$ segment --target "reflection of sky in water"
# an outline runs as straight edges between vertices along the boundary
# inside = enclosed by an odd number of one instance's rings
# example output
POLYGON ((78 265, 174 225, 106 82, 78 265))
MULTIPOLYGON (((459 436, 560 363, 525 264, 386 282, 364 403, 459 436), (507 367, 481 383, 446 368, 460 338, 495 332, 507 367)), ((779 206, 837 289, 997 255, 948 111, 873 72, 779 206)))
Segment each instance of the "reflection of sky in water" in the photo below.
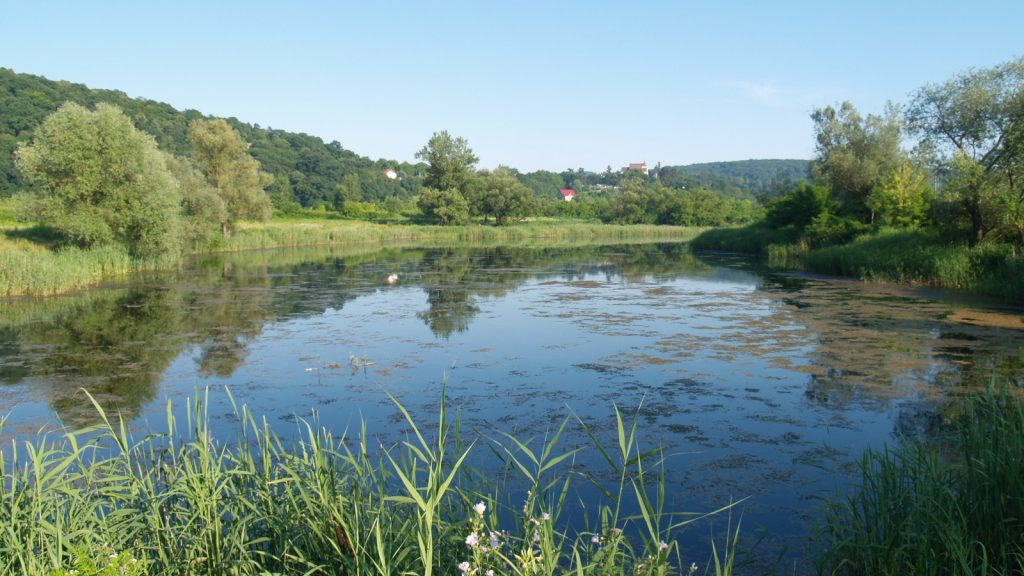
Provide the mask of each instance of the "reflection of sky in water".
MULTIPOLYGON (((430 282, 431 264, 407 272, 397 287, 378 286, 376 277, 393 265, 381 261, 344 280, 355 294, 334 302, 327 295, 347 286, 317 286, 315 276, 269 291, 298 294, 302 302, 324 299, 319 313, 307 313, 297 304, 237 341, 244 343, 244 361, 227 376, 200 375, 201 344, 188 344, 164 371, 155 401, 144 407, 137 428, 162 427, 164 397, 181 403, 196 387, 210 386, 216 426, 227 436, 235 425, 222 386, 230 387, 236 401, 269 418, 285 436, 297 431, 295 419, 317 410, 320 423, 334 430, 357 429, 358 417, 387 445, 394 442, 405 428, 385 393, 393 394, 421 421, 433 423, 444 378, 451 404, 461 408, 465 428, 493 437, 495 429, 538 438, 568 415, 578 415, 610 442, 614 431, 613 406, 640 414, 641 448, 663 445, 671 455, 669 477, 671 508, 693 511, 710 509, 748 495, 743 522, 753 535, 760 526, 773 535, 772 544, 796 548, 822 497, 844 487, 864 447, 892 440, 895 430, 927 429, 941 403, 928 384, 964 371, 964 358, 1001 346, 1011 357, 1024 347, 1021 332, 943 324, 948 305, 919 299, 861 294, 856 285, 814 281, 783 287, 750 272, 728 267, 670 270, 621 278, 613 264, 586 270, 526 272, 494 289, 486 274, 433 284, 433 289, 467 288, 470 294, 436 294, 433 302, 419 282, 430 282), (445 318, 446 311, 464 315, 449 335, 432 333, 427 318, 445 318), (351 355, 373 362, 363 369, 351 369, 351 355)), ((15 404, 11 422, 36 423, 46 418, 45 395, 35 390, 37 377, 4 386, 2 396, 15 404)), ((603 469, 593 450, 577 460, 590 471, 603 469)), ((564 446, 587 444, 586 436, 573 425, 564 446)), ((486 465, 488 451, 477 448, 481 464, 486 465)), ((227 299, 252 295, 240 289, 227 299)))

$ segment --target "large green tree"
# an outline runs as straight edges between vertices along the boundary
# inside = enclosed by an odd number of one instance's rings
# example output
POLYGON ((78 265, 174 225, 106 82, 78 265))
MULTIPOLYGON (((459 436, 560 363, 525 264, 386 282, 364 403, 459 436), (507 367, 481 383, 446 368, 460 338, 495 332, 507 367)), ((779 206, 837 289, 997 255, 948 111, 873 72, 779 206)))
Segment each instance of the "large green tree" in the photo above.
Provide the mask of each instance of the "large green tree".
POLYGON ((872 220, 876 217, 884 224, 912 227, 922 226, 927 220, 934 196, 925 169, 909 160, 905 160, 897 166, 895 170, 870 192, 866 200, 867 205, 872 212, 872 220))
POLYGON ((416 157, 428 163, 428 167, 422 185, 439 190, 457 190, 463 193, 467 183, 472 175, 475 166, 479 159, 468 146, 468 142, 463 137, 453 137, 446 130, 434 134, 423 148, 416 153, 416 157))
POLYGON ((233 223, 239 220, 267 220, 271 214, 271 201, 265 189, 273 183, 273 177, 261 170, 259 162, 248 153, 248 147, 237 131, 222 119, 209 120, 199 119, 189 124, 188 139, 192 147, 192 157, 217 191, 224 203, 226 218, 221 224, 224 235, 229 235, 233 223))
POLYGON ((471 178, 467 186, 466 198, 469 204, 471 214, 483 217, 485 221, 490 217, 494 218, 497 225, 503 225, 510 219, 520 218, 530 214, 532 207, 532 195, 530 189, 523 185, 508 168, 500 167, 493 171, 482 171, 471 178))
POLYGON ((72 241, 83 246, 122 244, 134 256, 148 258, 177 256, 181 249, 181 198, 179 189, 152 137, 137 130, 129 119, 114 105, 100 104, 93 110, 68 102, 46 118, 36 130, 31 141, 18 147, 16 163, 36 192, 36 215, 40 222, 55 229, 72 241))
POLYGON ((962 212, 970 221, 970 242, 979 242, 991 230, 1007 224, 1018 230, 1019 241, 1024 242, 1024 188, 1020 172, 1024 157, 1024 56, 990 68, 970 69, 941 84, 929 84, 916 91, 906 109, 906 117, 910 128, 938 151, 948 181, 962 212), (1012 222, 1016 214, 1021 216, 1020 222, 1012 222))
POLYGON ((814 126, 817 157, 812 165, 812 172, 816 182, 827 186, 846 213, 864 220, 870 220, 870 211, 866 204, 869 194, 896 170, 906 156, 900 146, 901 133, 899 111, 895 106, 888 106, 884 116, 870 115, 863 117, 850 102, 843 102, 837 109, 830 106, 814 110, 811 116, 814 126))

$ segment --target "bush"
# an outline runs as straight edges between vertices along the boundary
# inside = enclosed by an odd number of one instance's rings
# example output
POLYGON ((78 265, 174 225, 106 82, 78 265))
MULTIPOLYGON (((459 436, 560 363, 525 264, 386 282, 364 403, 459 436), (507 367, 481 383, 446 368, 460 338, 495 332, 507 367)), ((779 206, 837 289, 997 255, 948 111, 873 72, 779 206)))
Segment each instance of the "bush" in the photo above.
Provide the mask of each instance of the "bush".
POLYGON ((868 226, 848 217, 840 217, 833 215, 826 211, 813 218, 810 223, 804 230, 804 237, 811 247, 823 247, 848 243, 868 230, 868 226))

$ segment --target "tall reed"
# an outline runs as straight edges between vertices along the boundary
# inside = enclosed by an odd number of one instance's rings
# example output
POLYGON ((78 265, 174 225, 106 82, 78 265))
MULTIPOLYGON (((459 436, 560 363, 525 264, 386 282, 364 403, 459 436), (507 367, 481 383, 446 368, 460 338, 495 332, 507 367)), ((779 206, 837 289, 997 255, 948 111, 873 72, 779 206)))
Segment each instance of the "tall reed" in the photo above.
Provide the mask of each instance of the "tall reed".
POLYGON ((991 393, 983 397, 967 400, 950 448, 911 444, 866 453, 861 464, 861 486, 851 497, 831 503, 826 514, 818 563, 820 572, 828 574, 893 574, 938 575, 969 574, 1024 575, 1024 405, 1016 395, 991 393))
MULTIPOLYGON (((622 226, 566 221, 532 222, 500 227, 479 225, 459 226, 386 225, 363 222, 328 220, 276 220, 266 223, 242 223, 231 237, 204 248, 200 252, 228 252, 304 246, 381 246, 399 243, 418 246, 480 245, 518 245, 528 242, 560 243, 567 242, 604 242, 645 241, 684 242, 696 236, 702 228, 643 225, 622 226)), ((22 239, 11 241, 0 238, 0 297, 28 295, 45 296, 78 290, 124 274, 146 270, 172 269, 180 264, 179 260, 146 261, 133 258, 122 248, 112 246, 86 249, 72 247, 52 248, 22 239)))
MULTIPOLYGON (((528 482, 525 506, 505 504, 505 490, 515 490, 467 466, 476 445, 463 440, 457 411, 454 420, 443 397, 433 437, 396 401, 409 431, 404 442, 371 451, 364 424, 355 435, 336 436, 313 420, 301 423, 302 438, 287 444, 244 406, 234 408, 240 424, 230 443, 212 437, 206 392, 190 397, 183 423, 168 403, 166 431, 135 439, 123 421, 110 417, 94 402, 103 425, 93 429, 44 436, 0 449, 0 574, 60 575, 117 574, 474 574, 692 574, 698 569, 684 562, 675 539, 684 523, 665 510, 665 483, 660 471, 651 479, 649 470, 660 462, 659 450, 641 451, 636 442, 636 418, 630 426, 617 411, 618 450, 606 450, 586 428, 619 477, 618 486, 606 490, 611 503, 583 511, 582 531, 564 515, 567 495, 577 481, 598 483, 573 465, 580 448, 559 451, 558 444, 568 420, 540 444, 502 433, 489 447, 528 482), (626 517, 621 510, 628 499, 639 512, 626 517)), ((716 563, 718 574, 730 574, 730 561, 716 563)))

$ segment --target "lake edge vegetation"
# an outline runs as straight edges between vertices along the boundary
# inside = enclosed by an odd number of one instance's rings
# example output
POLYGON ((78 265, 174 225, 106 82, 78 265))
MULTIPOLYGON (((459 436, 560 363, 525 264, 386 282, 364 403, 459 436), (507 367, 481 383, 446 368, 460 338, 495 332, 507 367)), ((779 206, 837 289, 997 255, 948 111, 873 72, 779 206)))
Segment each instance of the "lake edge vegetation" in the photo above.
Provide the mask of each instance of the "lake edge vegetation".
POLYGON ((1024 305, 1024 56, 990 68, 968 70, 943 83, 926 85, 913 93, 907 106, 889 105, 884 114, 863 117, 849 101, 812 112, 817 150, 812 166, 813 183, 800 183, 791 191, 767 203, 763 219, 741 228, 710 230, 693 241, 694 248, 752 253, 767 256, 772 265, 878 281, 933 286, 986 293, 1024 305))
MULTIPOLYGON (((889 105, 883 114, 862 116, 850 102, 812 111, 817 154, 803 179, 799 161, 755 161, 674 167, 633 164, 621 170, 521 173, 513 168, 476 169, 478 158, 463 138, 437 131, 416 155, 420 163, 373 162, 315 138, 176 110, 166 105, 0 70, 0 80, 10 89, 1 96, 13 114, 0 129, 0 163, 0 220, 36 223, 34 229, 8 224, 0 248, 8 273, 0 279, 0 294, 46 294, 81 288, 115 272, 171 267, 187 253, 239 249, 245 242, 230 239, 242 222, 314 216, 397 224, 459 226, 475 223, 498 227, 539 217, 565 221, 736 228, 710 231, 693 242, 698 249, 725 249, 767 254, 773 264, 881 281, 929 285, 986 293, 1023 303, 1024 191, 1020 175, 1024 152, 1024 57, 989 68, 967 70, 947 82, 919 88, 906 106, 889 105), (82 249, 54 262, 42 255, 65 246, 82 249)), ((323 238, 272 240, 277 231, 250 245, 265 247, 323 243, 323 238)), ((492 232, 462 232, 455 238, 502 237, 492 232)))
POLYGON ((837 575, 872 574, 989 574, 999 576, 1024 573, 1024 460, 1024 405, 1017 390, 997 389, 993 385, 985 395, 962 398, 944 441, 932 445, 907 441, 897 446, 865 451, 859 468, 860 483, 851 496, 833 498, 827 505, 821 522, 815 554, 818 573, 837 575))
POLYGON ((442 389, 437 421, 431 425, 416 422, 400 403, 393 401, 406 429, 406 440, 390 447, 373 447, 364 425, 353 435, 335 436, 312 419, 299 421, 300 440, 287 447, 265 420, 238 406, 238 441, 226 444, 212 438, 209 428, 208 390, 189 397, 184 424, 167 404, 167 431, 135 439, 122 419, 109 415, 93 400, 103 424, 93 429, 47 434, 0 450, 0 524, 0 573, 37 575, 342 573, 351 574, 395 573, 489 575, 732 574, 739 526, 730 526, 710 556, 695 562, 680 549, 679 532, 691 523, 730 510, 736 503, 727 501, 718 509, 695 515, 667 510, 662 451, 638 445, 637 418, 615 411, 617 441, 603 446, 587 423, 567 417, 539 438, 522 439, 497 431, 492 439, 480 439, 504 463, 499 482, 471 468, 467 460, 478 442, 462 437, 458 412, 451 414, 442 389), (617 481, 603 486, 573 464, 582 447, 565 448, 558 443, 569 425, 581 426, 617 481), (566 517, 575 482, 599 487, 604 497, 571 526, 566 517), (626 503, 638 513, 625 513, 626 503))

